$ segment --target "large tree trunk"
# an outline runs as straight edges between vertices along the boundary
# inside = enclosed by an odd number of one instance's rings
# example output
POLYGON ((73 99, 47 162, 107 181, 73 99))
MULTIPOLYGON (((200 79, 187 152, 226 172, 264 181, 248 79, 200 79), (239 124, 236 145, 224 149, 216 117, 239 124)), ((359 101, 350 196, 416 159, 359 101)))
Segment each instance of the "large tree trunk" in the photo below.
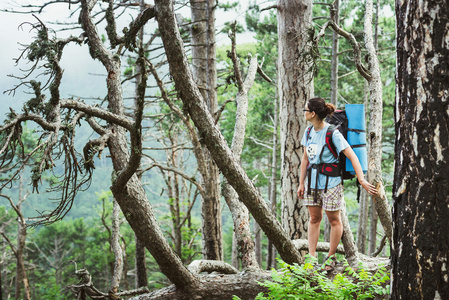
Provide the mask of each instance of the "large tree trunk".
POLYGON ((247 207, 266 234, 274 243, 284 261, 291 263, 300 261, 300 257, 289 237, 285 233, 280 224, 270 211, 267 205, 233 154, 216 125, 214 119, 201 99, 201 95, 193 79, 184 50, 172 5, 171 0, 156 0, 155 7, 160 31, 170 68, 178 93, 185 107, 199 131, 203 143, 207 146, 220 170, 238 194, 240 199, 247 207))
MULTIPOLYGON (((193 27, 191 27, 192 45, 192 67, 195 80, 211 114, 215 113, 217 109, 216 82, 215 47, 215 21, 214 16, 215 10, 214 1, 208 0, 202 1, 190 0, 193 27)), ((202 183, 204 188, 205 194, 202 200, 202 221, 203 255, 204 259, 213 260, 221 260, 223 257, 221 213, 220 198, 220 185, 218 169, 211 157, 208 148, 203 148, 204 163, 199 164, 199 171, 202 177, 202 183)), ((197 160, 202 158, 197 157, 197 160)))
MULTIPOLYGON (((138 238, 146 247, 154 257, 164 275, 179 288, 184 288, 188 286, 196 286, 197 280, 183 265, 166 240, 158 224, 140 181, 135 173, 140 162, 139 149, 139 137, 134 136, 140 134, 140 123, 135 132, 131 132, 132 144, 132 151, 129 155, 125 129, 116 125, 110 126, 113 133, 108 142, 108 146, 112 159, 114 170, 117 175, 111 188, 115 198, 119 204, 124 215, 138 238)), ((105 47, 100 38, 90 15, 92 3, 85 0, 81 0, 80 22, 89 40, 90 52, 93 58, 99 59, 104 66, 108 75, 107 79, 109 111, 121 117, 124 113, 124 109, 120 76, 120 63, 105 47)), ((144 92, 140 92, 139 106, 143 108, 144 92)), ((142 112, 136 111, 136 118, 140 118, 142 112)))
POLYGON ((302 155, 301 139, 306 126, 306 122, 303 116, 303 110, 307 101, 313 94, 313 78, 309 63, 302 58, 302 53, 308 49, 308 35, 304 34, 311 25, 312 9, 312 0, 278 0, 277 5, 278 35, 278 51, 279 55, 278 70, 278 88, 280 103, 281 157, 282 161, 281 170, 282 186, 281 190, 282 200, 282 223, 288 235, 292 239, 304 238, 307 236, 308 216, 308 210, 297 197, 297 190, 299 186, 300 166, 302 155))
POLYGON ((394 199, 393 216, 394 222, 392 252, 392 299, 447 299, 449 292, 449 270, 448 266, 449 250, 449 173, 449 112, 448 108, 449 96, 449 31, 449 3, 445 1, 396 1, 397 35, 397 87, 395 113, 396 131, 395 173, 394 177, 393 194, 394 199))

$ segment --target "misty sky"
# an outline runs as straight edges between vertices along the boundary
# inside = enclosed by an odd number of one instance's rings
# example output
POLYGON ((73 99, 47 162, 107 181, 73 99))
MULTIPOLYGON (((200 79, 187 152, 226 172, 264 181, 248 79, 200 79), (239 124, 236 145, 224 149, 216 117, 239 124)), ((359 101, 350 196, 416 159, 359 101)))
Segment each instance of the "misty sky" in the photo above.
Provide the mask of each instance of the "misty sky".
MULTIPOLYGON (((0 34, 1 38, 0 55, 0 101, 1 107, 0 111, 4 112, 7 106, 19 110, 23 102, 29 99, 28 88, 18 88, 14 96, 2 93, 14 87, 20 80, 6 76, 12 74, 19 76, 25 74, 20 69, 27 69, 32 65, 22 62, 16 67, 14 59, 20 56, 22 47, 18 43, 27 44, 31 42, 35 33, 27 22, 36 24, 37 20, 30 14, 14 14, 0 11, 0 34)), ((89 56, 87 48, 72 44, 67 47, 62 59, 61 64, 65 72, 61 89, 64 93, 63 97, 87 97, 104 95, 105 87, 103 76, 104 72, 102 65, 97 61, 93 61, 89 56), (88 95, 83 93, 98 87, 98 95, 88 95)), ((56 20, 67 21, 77 6, 73 5, 70 10, 68 3, 48 6, 39 17, 49 28, 57 28, 56 24, 49 24, 56 20)), ((239 12, 217 13, 217 29, 219 30, 225 21, 230 21, 237 18, 242 24, 248 1, 250 0, 240 1, 241 8, 239 12)), ((72 34, 77 36, 81 33, 79 29, 71 32, 65 31, 56 33, 58 38, 64 38, 72 34)), ((11 9, 13 0, 2 0, 0 4, 0 10, 11 9)), ((230 40, 224 35, 219 35, 218 44, 227 44, 230 40)), ((237 38, 242 42, 247 42, 252 39, 250 34, 237 38)), ((38 3, 42 0, 16 0, 21 3, 38 3)), ((153 20, 149 20, 148 26, 155 28, 157 23, 153 20)), ((180 12, 184 15, 189 13, 189 9, 180 12)), ((130 19, 128 18, 122 25, 126 26, 130 19)), ((119 23, 118 32, 122 29, 119 23)), ((5 118, 2 114, 0 121, 5 118)), ((39 80, 44 81, 42 75, 39 80)), ((103 30, 104 25, 98 29, 103 30)), ((75 21, 78 13, 75 13, 75 21)))

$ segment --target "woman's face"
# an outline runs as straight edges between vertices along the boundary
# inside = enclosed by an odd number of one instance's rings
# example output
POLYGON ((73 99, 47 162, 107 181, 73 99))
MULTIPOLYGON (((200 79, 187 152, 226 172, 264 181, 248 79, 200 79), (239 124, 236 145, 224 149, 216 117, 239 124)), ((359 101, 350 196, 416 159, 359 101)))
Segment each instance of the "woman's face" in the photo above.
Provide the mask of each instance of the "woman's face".
POLYGON ((306 121, 311 121, 315 115, 315 112, 314 112, 310 110, 309 109, 307 103, 304 110, 304 114, 306 121))

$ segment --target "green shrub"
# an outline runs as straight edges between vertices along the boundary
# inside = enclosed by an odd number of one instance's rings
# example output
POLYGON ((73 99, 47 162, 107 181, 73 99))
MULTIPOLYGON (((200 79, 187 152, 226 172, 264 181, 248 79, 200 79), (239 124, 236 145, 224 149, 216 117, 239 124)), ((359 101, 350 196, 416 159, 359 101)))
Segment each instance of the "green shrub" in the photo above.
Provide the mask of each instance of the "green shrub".
MULTIPOLYGON (((331 280, 326 275, 327 271, 317 270, 310 262, 303 265, 290 265, 280 260, 281 271, 272 270, 272 281, 260 282, 261 285, 268 288, 269 293, 259 293, 256 299, 260 300, 277 299, 305 299, 334 300, 339 299, 343 300, 348 299, 373 299, 377 296, 385 296, 389 294, 389 274, 385 267, 381 267, 377 272, 373 274, 365 270, 361 264, 357 272, 344 260, 345 272, 339 273, 331 280)), ((235 296, 234 300, 240 299, 235 296)))
POLYGON ((54 285, 45 291, 44 290, 45 298, 47 300, 67 300, 67 297, 63 295, 61 287, 58 285, 56 284, 54 285))

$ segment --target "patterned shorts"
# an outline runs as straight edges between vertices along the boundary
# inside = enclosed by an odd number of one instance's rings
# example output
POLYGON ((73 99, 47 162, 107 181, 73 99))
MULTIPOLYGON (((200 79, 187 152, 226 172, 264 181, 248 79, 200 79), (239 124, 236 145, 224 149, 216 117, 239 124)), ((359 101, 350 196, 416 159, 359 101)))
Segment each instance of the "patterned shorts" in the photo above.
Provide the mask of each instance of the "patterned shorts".
POLYGON ((303 203, 306 206, 321 206, 324 210, 329 211, 337 211, 341 209, 344 204, 343 191, 343 186, 344 185, 340 184, 330 189, 329 188, 325 194, 323 189, 317 189, 319 190, 312 189, 309 195, 307 189, 307 183, 306 185, 305 193, 303 203), (317 191, 317 203, 314 202, 314 195, 317 191))

